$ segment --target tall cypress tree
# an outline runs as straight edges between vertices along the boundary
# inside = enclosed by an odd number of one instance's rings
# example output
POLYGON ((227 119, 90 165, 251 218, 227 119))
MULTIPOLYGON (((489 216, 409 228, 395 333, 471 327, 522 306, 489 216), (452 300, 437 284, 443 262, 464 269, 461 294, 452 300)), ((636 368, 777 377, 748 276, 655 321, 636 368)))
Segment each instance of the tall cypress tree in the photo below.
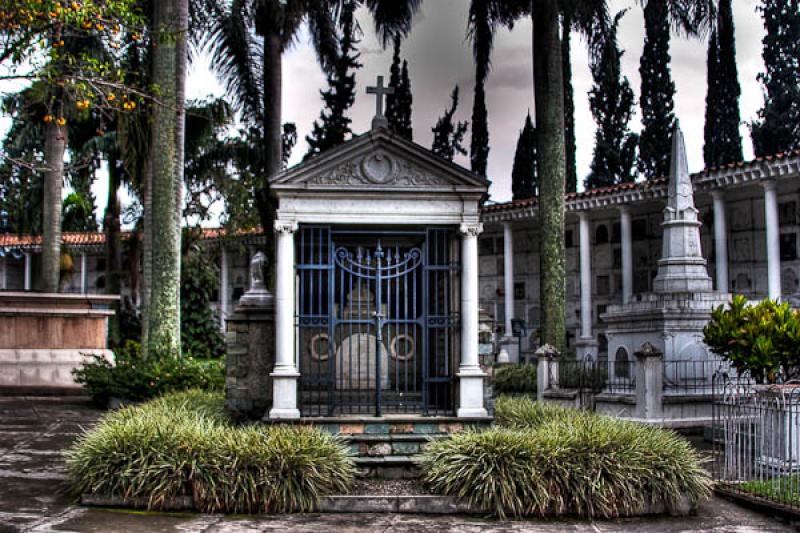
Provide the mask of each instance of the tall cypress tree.
POLYGON ((474 94, 474 100, 472 112, 472 125, 470 150, 471 170, 477 174, 486 178, 489 149, 488 115, 485 103, 485 95, 484 82, 478 82, 475 83, 474 94))
POLYGON ((644 10, 645 27, 646 33, 643 53, 640 60, 641 92, 640 103, 643 127, 640 140, 639 170, 649 179, 668 175, 670 156, 669 146, 674 119, 673 115, 675 86, 672 80, 669 66, 670 58, 669 50, 670 28, 669 13, 667 0, 647 0, 644 10))
POLYGON ((622 76, 621 67, 621 58, 624 52, 619 49, 617 38, 618 25, 625 11, 620 11, 614 18, 611 24, 600 37, 601 41, 600 56, 592 63, 591 68, 594 84, 589 97, 591 111, 597 126, 593 159, 591 165, 591 172, 585 182, 585 189, 591 189, 635 180, 635 161, 638 136, 630 131, 628 125, 633 113, 634 95, 627 78, 622 76))
POLYGON ((572 18, 566 13, 562 18, 562 63, 564 94, 564 125, 566 166, 565 181, 566 192, 577 192, 576 145, 574 113, 575 113, 570 47, 571 41, 570 37, 572 18))
POLYGON ((408 70, 408 64, 406 60, 400 61, 400 50, 401 40, 399 35, 394 38, 394 51, 390 74, 389 86, 394 89, 394 93, 386 96, 386 116, 391 130, 407 140, 412 140, 413 134, 411 122, 411 110, 413 101, 408 70))
POLYGON ((512 170, 512 199, 515 200, 537 196, 538 190, 538 182, 536 170, 535 130, 529 113, 527 114, 524 126, 520 133, 516 148, 512 170))
POLYGON ((459 90, 457 85, 451 93, 451 107, 445 110, 443 116, 439 118, 435 126, 432 130, 434 137, 432 147, 432 151, 436 154, 448 160, 452 161, 456 153, 463 155, 467 153, 462 143, 469 124, 468 122, 454 122, 453 118, 457 109, 459 100, 459 90))
POLYGON ((712 31, 709 41, 708 56, 708 89, 706 103, 706 114, 704 156, 706 168, 714 167, 743 160, 742 141, 739 129, 740 121, 739 99, 741 92, 736 61, 734 26, 732 7, 732 0, 720 0, 716 26, 712 31))
POLYGON ((758 76, 764 87, 765 99, 764 107, 759 111, 759 119, 751 125, 751 134, 756 155, 763 156, 784 152, 800 148, 800 67, 798 63, 800 56, 800 7, 797 0, 763 0, 761 9, 767 34, 763 40, 762 54, 766 71, 758 76))
POLYGON ((354 17, 354 12, 357 6, 355 1, 351 0, 345 3, 342 9, 342 35, 340 41, 340 53, 328 77, 328 89, 320 92, 326 107, 320 112, 320 120, 314 122, 312 133, 305 138, 310 148, 305 159, 343 143, 352 133, 350 126, 351 120, 345 114, 355 101, 355 70, 362 66, 358 59, 360 55, 356 48, 359 41, 357 37, 358 27, 354 17))

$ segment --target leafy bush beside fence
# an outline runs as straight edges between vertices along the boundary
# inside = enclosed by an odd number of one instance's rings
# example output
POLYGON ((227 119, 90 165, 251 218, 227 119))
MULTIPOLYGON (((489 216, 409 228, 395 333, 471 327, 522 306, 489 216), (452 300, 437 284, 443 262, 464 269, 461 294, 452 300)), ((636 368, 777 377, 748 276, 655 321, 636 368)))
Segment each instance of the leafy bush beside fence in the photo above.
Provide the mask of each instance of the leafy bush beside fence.
POLYGON ((434 492, 458 497, 473 506, 500 516, 571 514, 589 517, 611 517, 642 512, 649 506, 662 507, 667 511, 676 509, 685 498, 694 503, 710 494, 710 479, 697 453, 688 442, 672 432, 584 412, 549 406, 540 406, 525 397, 499 400, 496 413, 499 426, 483 432, 469 431, 432 443, 423 456, 422 469, 424 479, 434 492))
POLYGON ((153 357, 142 360, 140 345, 133 341, 127 341, 120 349, 115 351, 115 360, 113 365, 101 356, 89 355, 87 361, 73 371, 75 381, 85 386, 88 393, 96 402, 105 405, 112 396, 127 400, 141 401, 172 392, 191 389, 220 390, 224 387, 224 359, 201 360, 190 357, 153 357))
POLYGON ((528 394, 535 395, 537 392, 537 369, 536 365, 529 364, 525 365, 517 365, 503 366, 495 368, 492 382, 495 394, 528 394))
POLYGON ((167 509, 172 498, 191 495, 199 512, 252 513, 306 511, 314 509, 323 495, 346 491, 354 476, 355 465, 346 448, 333 436, 308 427, 272 426, 235 426, 229 423, 225 414, 221 394, 196 391, 168 395, 139 406, 129 407, 107 414, 98 426, 84 434, 68 453, 68 469, 72 491, 77 494, 87 493, 126 498, 145 498, 152 509, 167 509))

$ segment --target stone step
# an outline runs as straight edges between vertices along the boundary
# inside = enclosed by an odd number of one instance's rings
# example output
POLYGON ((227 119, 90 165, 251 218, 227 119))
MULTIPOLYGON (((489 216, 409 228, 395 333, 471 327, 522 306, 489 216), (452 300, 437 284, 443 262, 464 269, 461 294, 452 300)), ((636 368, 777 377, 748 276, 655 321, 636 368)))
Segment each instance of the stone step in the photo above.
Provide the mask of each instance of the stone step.
POLYGON ((355 458, 355 462, 358 469, 358 476, 363 477, 386 479, 409 479, 419 477, 420 473, 419 466, 421 458, 417 455, 416 456, 402 455, 386 455, 377 457, 366 457, 360 456, 355 458))
POLYGON ((352 435, 343 437, 352 453, 360 457, 410 456, 416 455, 424 451, 427 444, 433 440, 449 436, 445 434, 419 434, 415 435, 352 435))

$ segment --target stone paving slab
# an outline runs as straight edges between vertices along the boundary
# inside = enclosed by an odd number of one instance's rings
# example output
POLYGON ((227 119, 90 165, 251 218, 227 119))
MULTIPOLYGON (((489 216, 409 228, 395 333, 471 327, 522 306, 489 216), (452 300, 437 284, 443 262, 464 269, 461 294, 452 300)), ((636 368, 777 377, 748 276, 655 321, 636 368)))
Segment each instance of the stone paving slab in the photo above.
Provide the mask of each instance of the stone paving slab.
POLYGON ((681 518, 668 517, 606 521, 555 520, 503 521, 456 515, 344 514, 335 513, 262 516, 227 516, 190 513, 154 513, 138 511, 90 508, 78 506, 63 492, 64 467, 63 452, 76 437, 79 427, 90 427, 103 413, 83 399, 72 397, 56 398, 0 397, 0 532, 167 532, 239 533, 289 531, 301 533, 338 532, 369 533, 373 532, 393 533, 407 531, 426 533, 586 532, 603 533, 629 532, 658 533, 674 532, 745 533, 794 531, 789 525, 758 514, 716 497, 701 505, 697 516, 681 518))

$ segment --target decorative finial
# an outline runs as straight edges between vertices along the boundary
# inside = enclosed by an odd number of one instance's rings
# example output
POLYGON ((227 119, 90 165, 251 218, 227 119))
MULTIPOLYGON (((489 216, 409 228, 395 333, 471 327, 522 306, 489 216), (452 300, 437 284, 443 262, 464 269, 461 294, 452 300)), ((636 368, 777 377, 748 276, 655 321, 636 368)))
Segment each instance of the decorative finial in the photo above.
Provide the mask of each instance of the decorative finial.
POLYGON ((384 95, 389 95, 394 94, 395 90, 391 87, 384 87, 383 82, 383 76, 377 76, 377 81, 376 86, 371 86, 366 89, 367 94, 376 94, 376 113, 372 121, 372 129, 376 129, 381 127, 388 128, 388 122, 384 114, 383 99, 384 95))

